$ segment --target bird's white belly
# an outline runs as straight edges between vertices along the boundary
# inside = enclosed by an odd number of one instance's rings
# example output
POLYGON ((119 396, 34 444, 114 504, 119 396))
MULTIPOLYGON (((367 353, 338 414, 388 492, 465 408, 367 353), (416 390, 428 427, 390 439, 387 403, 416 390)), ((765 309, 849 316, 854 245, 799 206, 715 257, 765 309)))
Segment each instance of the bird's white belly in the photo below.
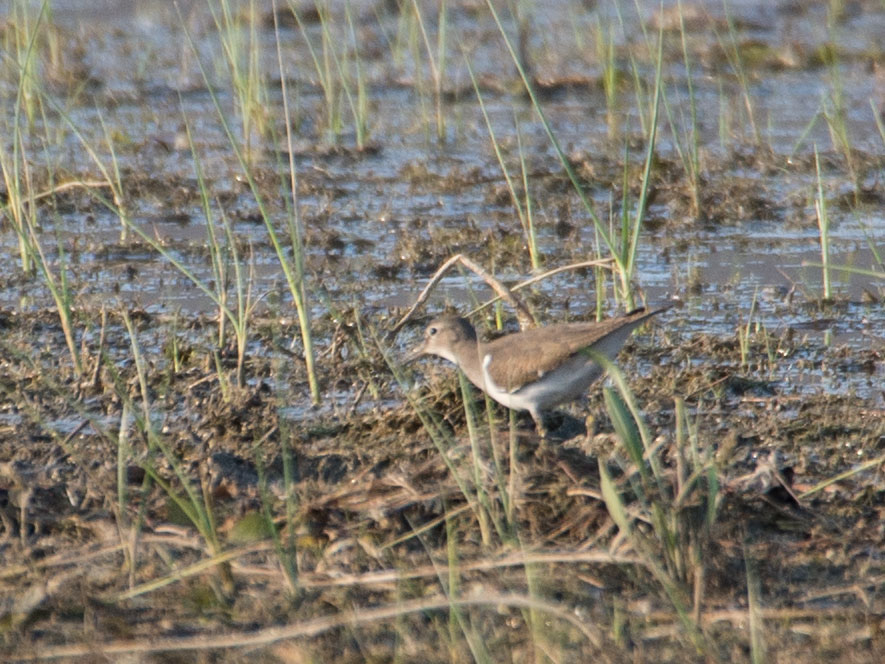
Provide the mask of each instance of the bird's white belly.
POLYGON ((536 381, 527 384, 512 392, 502 389, 493 382, 485 371, 486 392, 496 401, 509 408, 534 412, 543 411, 573 400, 584 394, 588 388, 602 373, 601 367, 585 355, 578 353, 555 370, 545 374, 536 381))

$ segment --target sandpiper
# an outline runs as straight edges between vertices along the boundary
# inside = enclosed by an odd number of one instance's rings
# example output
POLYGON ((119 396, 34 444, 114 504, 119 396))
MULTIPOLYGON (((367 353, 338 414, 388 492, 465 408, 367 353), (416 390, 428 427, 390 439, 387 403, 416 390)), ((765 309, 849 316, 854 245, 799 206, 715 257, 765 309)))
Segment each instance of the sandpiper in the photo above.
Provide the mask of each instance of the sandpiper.
POLYGON ((633 330, 644 321, 669 307, 652 310, 637 309, 621 317, 603 321, 556 324, 507 335, 487 343, 479 343, 474 326, 464 317, 449 316, 435 319, 426 327, 423 341, 405 360, 410 362, 424 355, 438 355, 457 365, 470 381, 496 401, 511 409, 526 410, 530 413, 541 436, 546 437, 542 413, 558 405, 579 398, 605 371, 597 361, 600 355, 612 361, 633 330))

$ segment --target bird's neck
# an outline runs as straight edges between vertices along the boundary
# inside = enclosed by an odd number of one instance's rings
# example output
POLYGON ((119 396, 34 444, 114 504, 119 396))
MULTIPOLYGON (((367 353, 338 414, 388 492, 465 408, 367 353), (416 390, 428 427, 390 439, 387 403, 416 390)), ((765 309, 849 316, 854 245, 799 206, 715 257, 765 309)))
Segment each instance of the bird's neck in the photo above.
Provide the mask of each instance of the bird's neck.
POLYGON ((482 345, 474 341, 463 340, 460 344, 457 355, 462 359, 458 366, 472 384, 484 391, 486 388, 482 370, 482 345), (463 358, 470 358, 466 360, 463 358))

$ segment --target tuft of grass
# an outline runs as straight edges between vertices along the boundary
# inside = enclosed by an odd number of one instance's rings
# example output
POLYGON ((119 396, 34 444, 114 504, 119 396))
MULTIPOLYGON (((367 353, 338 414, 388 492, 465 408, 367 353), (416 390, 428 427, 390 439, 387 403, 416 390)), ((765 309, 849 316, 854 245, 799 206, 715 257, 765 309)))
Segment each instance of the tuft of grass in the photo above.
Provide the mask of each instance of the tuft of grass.
POLYGON ((495 132, 471 64, 465 54, 465 62, 481 112, 483 116, 495 156, 504 177, 508 192, 525 236, 532 270, 536 271, 540 269, 540 258, 535 231, 532 200, 529 187, 528 174, 519 126, 515 117, 518 152, 519 150, 522 193, 521 198, 514 179, 506 163, 500 143, 496 138, 495 132))
POLYGON ((825 301, 832 301, 829 236, 830 226, 823 189, 819 157, 816 145, 814 149, 816 178, 815 209, 819 230, 819 237, 821 250, 823 295, 825 301))
MULTIPOLYGON (((682 2, 678 0, 678 10, 680 29, 680 39, 688 98, 689 109, 688 128, 684 130, 687 136, 683 137, 676 124, 671 106, 668 102, 665 87, 662 91, 664 106, 676 150, 688 180, 692 214, 697 217, 700 213, 700 191, 701 181, 700 142, 698 126, 697 101, 695 96, 692 78, 692 59, 689 55, 682 2)), ((683 128, 687 121, 683 120, 682 124, 683 128)), ((679 108, 684 108, 680 103, 679 108)))
MULTIPOLYGON (((842 154, 853 185, 856 205, 860 192, 860 174, 856 163, 855 152, 850 132, 848 127, 846 102, 844 93, 843 70, 838 58, 838 48, 832 47, 821 49, 821 56, 827 70, 829 82, 829 92, 822 102, 822 112, 828 128, 833 149, 842 154)), ((827 25, 831 44, 839 43, 835 32, 838 21, 835 17, 841 15, 845 8, 837 9, 832 4, 828 9, 827 25)))
MULTIPOLYGON (((319 403, 321 398, 315 364, 315 356, 307 300, 307 293, 305 281, 303 235, 297 201, 297 175, 294 162, 294 151, 288 103, 286 99, 286 73, 283 65, 277 28, 275 32, 286 123, 286 147, 289 160, 287 169, 282 169, 281 186, 287 212, 285 221, 292 257, 291 261, 276 229, 276 223, 266 199, 245 156, 239 146, 224 113, 217 93, 211 85, 206 71, 190 32, 185 28, 184 33, 190 47, 196 56, 196 60, 216 111, 220 123, 242 172, 257 207, 261 219, 285 277, 298 317, 307 375, 311 398, 314 403, 319 403)), ((213 293, 193 275, 191 271, 167 251, 163 250, 142 231, 133 226, 137 233, 165 256, 178 269, 219 306, 224 306, 213 293)), ((234 316, 228 307, 222 307, 225 314, 234 322, 234 316)))
POLYGON ((83 374, 83 366, 74 328, 75 319, 74 315, 75 307, 74 293, 69 280, 65 249, 60 234, 56 234, 56 260, 58 267, 54 271, 52 263, 45 253, 37 235, 37 227, 31 223, 27 229, 31 237, 31 245, 36 251, 36 264, 39 272, 53 299, 71 359, 73 371, 76 377, 80 378, 83 374))
MULTIPOLYGON (((226 342, 226 323, 231 322, 236 344, 237 356, 235 383, 238 388, 244 387, 244 363, 249 334, 249 323, 256 304, 252 295, 254 261, 250 261, 249 275, 245 275, 242 257, 229 219, 221 207, 220 212, 224 241, 220 237, 213 214, 208 187, 204 175, 199 155, 194 144, 189 121, 184 117, 184 124, 196 174, 207 232, 209 252, 213 276, 212 282, 215 288, 213 300, 218 305, 218 325, 217 348, 223 348, 226 342), (234 306, 229 305, 229 285, 232 280, 236 302, 234 306)), ((218 377, 225 375, 219 362, 218 377)))
MULTIPOLYGON (((318 1, 314 3, 320 26, 320 45, 316 45, 309 29, 304 21, 298 8, 292 0, 287 0, 287 5, 294 18, 308 49, 324 99, 324 112, 327 135, 330 141, 337 142, 344 130, 344 121, 342 110, 345 103, 350 110, 357 148, 362 150, 368 141, 369 129, 369 105, 368 92, 360 54, 361 49, 354 27, 350 2, 344 5, 344 21, 346 28, 340 29, 331 15, 331 9, 327 3, 318 1)), ((275 28, 277 45, 279 51, 279 35, 274 1, 275 28)))
POLYGON ((44 89, 40 65, 43 48, 47 46, 45 27, 51 14, 51 6, 49 0, 43 0, 38 6, 27 0, 12 0, 9 9, 9 20, 3 27, 4 55, 13 61, 13 75, 17 81, 15 108, 16 126, 20 115, 23 111, 29 129, 34 128, 42 103, 44 89))
POLYGON ((609 137, 613 139, 619 127, 621 115, 618 108, 618 86, 619 74, 615 56, 615 42, 612 25, 608 25, 607 30, 603 28, 598 17, 594 28, 597 60, 602 64, 602 77, 603 89, 606 102, 606 121, 609 137))
POLYGON ((665 453, 665 440, 653 443, 635 400, 622 374, 608 361, 606 365, 615 386, 604 390, 605 405, 626 458, 617 455, 609 461, 599 458, 601 491, 606 507, 622 538, 629 544, 670 602, 684 627, 687 638, 699 652, 713 653, 713 647, 701 629, 700 618, 705 592, 705 551, 711 540, 711 530, 716 519, 720 497, 718 470, 709 447, 701 449, 696 428, 689 419, 683 400, 676 398, 676 436, 668 455, 677 459, 676 472, 665 472, 662 458, 665 453), (619 478, 609 468, 612 463, 619 469, 619 478))
POLYGON ((267 85, 265 76, 260 66, 260 56, 262 45, 259 37, 260 17, 255 0, 248 0, 247 6, 233 5, 231 0, 207 0, 207 4, 218 32, 224 63, 230 83, 240 126, 240 146, 246 161, 251 164, 255 158, 253 142, 254 138, 267 135, 270 123, 267 85))
POLYGON ((738 328, 738 342, 740 351, 741 363, 741 368, 745 371, 749 370, 749 362, 753 316, 756 311, 758 288, 754 291, 753 299, 750 305, 746 323, 744 326, 738 328))
MULTIPOLYGON (((446 119, 443 104, 443 84, 445 73, 447 45, 446 41, 447 29, 447 0, 442 0, 438 3, 437 24, 437 40, 435 54, 428 32, 426 23, 417 0, 411 0, 411 4, 424 47, 430 72, 434 99, 436 138, 440 143, 446 140, 446 119)), ((421 78, 416 70, 416 86, 421 78)), ((420 60, 416 57, 416 67, 420 60)))
POLYGON ((35 12, 32 3, 22 0, 13 0, 10 9, 10 18, 3 31, 3 60, 15 85, 15 95, 11 127, 6 127, 6 134, 12 137, 12 154, 7 151, 5 140, 0 142, 0 166, 6 191, 6 203, 1 209, 10 220, 18 240, 19 255, 22 271, 32 276, 36 270, 37 248, 33 246, 30 229, 36 226, 36 213, 34 190, 27 156, 28 152, 27 139, 29 133, 34 127, 38 112, 42 109, 43 89, 40 76, 39 64, 41 28, 49 10, 49 0, 44 0, 35 12))
POLYGON ((497 26, 499 33, 518 72, 533 109, 537 114, 560 163, 568 177, 608 255, 613 259, 618 280, 616 295, 631 309, 636 302, 632 280, 635 272, 639 240, 648 199, 657 133, 660 100, 662 87, 663 35, 659 33, 653 99, 649 112, 650 123, 646 136, 646 152, 641 185, 634 213, 630 214, 625 205, 620 237, 616 237, 611 234, 596 213, 584 187, 563 150, 544 111, 527 72, 491 0, 486 0, 486 5, 497 26))
MULTIPOLYGON (((148 385, 146 360, 142 354, 135 327, 126 309, 122 307, 120 314, 129 337, 141 406, 140 410, 135 404, 126 384, 117 377, 115 381, 115 390, 122 403, 128 403, 138 430, 147 443, 149 453, 141 463, 148 479, 162 488, 171 501, 199 532, 213 557, 223 553, 212 506, 212 498, 205 476, 201 476, 198 491, 183 464, 165 438, 156 428, 151 405, 151 393, 148 385), (172 482, 160 469, 160 458, 171 470, 176 482, 172 482)), ((219 598, 225 600, 233 593, 233 583, 229 562, 220 562, 217 567, 220 592, 225 596, 219 598)))
POLYGON ((261 513, 265 530, 270 533, 275 553, 280 564, 289 594, 294 598, 299 597, 300 592, 299 577, 297 532, 298 520, 298 497, 295 479, 295 457, 291 442, 295 439, 285 419, 281 417, 281 456, 283 464, 284 507, 283 528, 277 527, 277 516, 274 509, 276 502, 268 486, 268 478, 260 453, 264 439, 257 441, 253 448, 253 456, 259 477, 259 491, 261 502, 261 513))
MULTIPOLYGON (((1 209, 10 220, 18 241, 19 259, 23 273, 29 276, 39 275, 51 296, 57 312, 71 360, 74 375, 79 379, 84 372, 75 331, 75 294, 71 286, 64 243, 56 222, 55 227, 55 259, 45 252, 41 238, 43 232, 38 209, 38 198, 45 196, 36 192, 35 178, 30 162, 30 145, 35 142, 33 133, 35 116, 39 112, 44 127, 49 126, 41 87, 36 79, 37 44, 48 5, 43 2, 36 16, 32 16, 24 3, 15 2, 13 8, 13 19, 7 38, 15 41, 17 57, 13 64, 16 81, 16 101, 9 133, 12 139, 12 152, 7 151, 6 141, 0 141, 0 169, 6 189, 6 203, 1 209), (29 117, 26 124, 22 116, 23 111, 29 117)), ((50 183, 54 178, 54 173, 49 168, 48 177, 50 183)))
POLYGON ((717 29, 713 28, 728 63, 738 83, 746 116, 746 123, 750 128, 754 145, 762 147, 762 139, 756 122, 754 105, 751 93, 750 80, 744 65, 740 47, 738 43, 737 29, 728 6, 728 0, 723 0, 723 6, 727 27, 727 41, 722 37, 717 29))

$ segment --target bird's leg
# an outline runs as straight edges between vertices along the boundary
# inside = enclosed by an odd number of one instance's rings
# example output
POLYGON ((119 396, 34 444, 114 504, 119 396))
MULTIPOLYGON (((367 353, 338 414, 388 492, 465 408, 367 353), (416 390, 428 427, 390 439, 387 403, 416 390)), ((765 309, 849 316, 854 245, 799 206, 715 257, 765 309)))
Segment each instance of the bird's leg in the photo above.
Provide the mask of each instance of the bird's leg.
POLYGON ((588 414, 585 419, 585 428, 588 439, 592 438, 596 431, 596 427, 597 423, 595 414, 588 414))
POLYGON ((537 432, 542 440, 548 439, 548 431, 545 424, 542 412, 537 410, 531 410, 529 411, 535 425, 537 432))
POLYGON ((549 432, 544 421, 543 413, 534 411, 530 411, 533 420, 540 440, 537 448, 535 451, 535 457, 542 457, 546 455, 549 441, 549 432))

